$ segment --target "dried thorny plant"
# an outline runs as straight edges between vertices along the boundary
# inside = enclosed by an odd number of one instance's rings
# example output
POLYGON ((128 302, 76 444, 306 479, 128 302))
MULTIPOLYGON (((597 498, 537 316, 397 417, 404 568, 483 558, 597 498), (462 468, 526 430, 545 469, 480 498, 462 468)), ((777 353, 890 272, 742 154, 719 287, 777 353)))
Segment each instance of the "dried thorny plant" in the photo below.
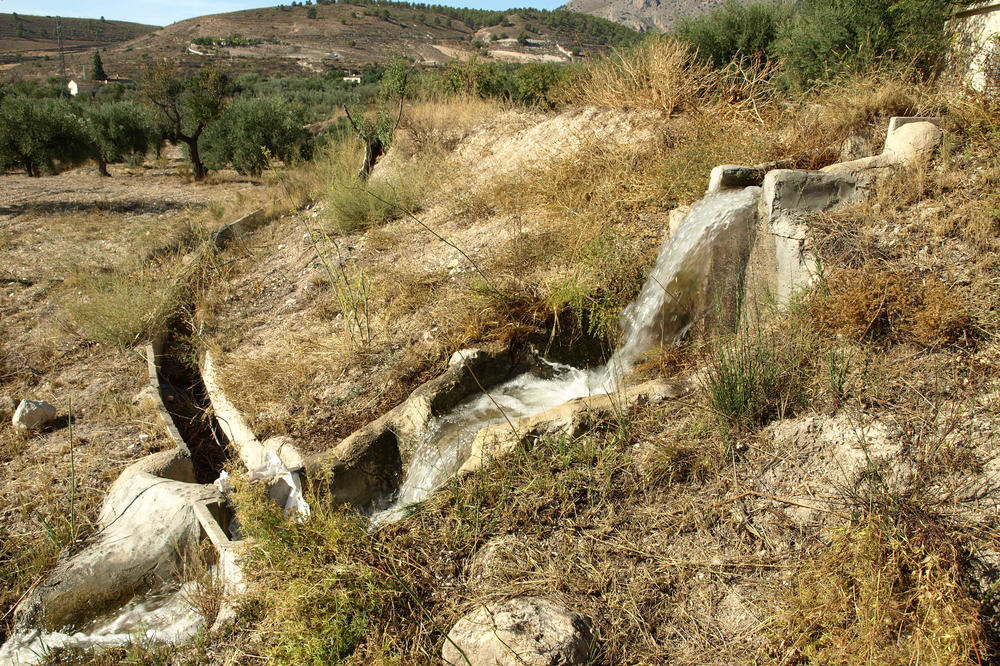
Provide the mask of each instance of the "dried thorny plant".
POLYGON ((207 626, 212 626, 218 615, 227 591, 224 579, 217 567, 218 557, 211 540, 205 539, 189 551, 183 559, 183 570, 180 577, 184 584, 181 594, 184 602, 204 618, 207 626))

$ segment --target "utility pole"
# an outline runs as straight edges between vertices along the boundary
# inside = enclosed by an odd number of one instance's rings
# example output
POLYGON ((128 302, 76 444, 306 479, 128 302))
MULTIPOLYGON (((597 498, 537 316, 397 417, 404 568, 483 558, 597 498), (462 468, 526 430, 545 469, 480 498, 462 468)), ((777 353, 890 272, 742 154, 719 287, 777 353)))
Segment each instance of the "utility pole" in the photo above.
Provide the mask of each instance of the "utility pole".
POLYGON ((68 83, 64 53, 61 18, 57 17, 56 30, 57 30, 58 44, 60 63, 60 73, 62 80, 62 91, 61 96, 69 97, 68 83))

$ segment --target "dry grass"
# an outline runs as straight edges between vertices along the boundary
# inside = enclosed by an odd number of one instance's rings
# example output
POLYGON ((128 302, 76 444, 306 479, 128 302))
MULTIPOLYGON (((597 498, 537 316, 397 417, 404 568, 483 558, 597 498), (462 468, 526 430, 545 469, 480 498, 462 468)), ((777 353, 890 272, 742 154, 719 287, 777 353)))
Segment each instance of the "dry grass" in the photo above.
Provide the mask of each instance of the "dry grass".
POLYGON ((105 272, 96 272, 77 269, 64 284, 70 291, 63 296, 62 303, 68 314, 67 324, 74 333, 85 340, 123 349, 132 347, 151 338, 154 333, 161 330, 180 305, 186 284, 185 280, 186 272, 178 256, 159 262, 135 266, 132 270, 117 269, 105 272))
POLYGON ((843 141, 853 136, 860 137, 871 146, 873 155, 880 152, 888 119, 893 116, 937 116, 944 106, 943 97, 934 86, 902 70, 890 69, 875 69, 868 72, 843 75, 785 104, 779 124, 778 153, 800 168, 815 169, 838 161, 843 141))
POLYGON ((505 111, 504 106, 496 100, 483 98, 476 96, 461 96, 415 102, 405 107, 400 126, 404 133, 400 136, 402 153, 408 155, 441 150, 448 151, 452 149, 475 128, 485 122, 494 118, 505 111))
POLYGON ((728 119, 745 114, 759 115, 770 104, 771 88, 768 84, 770 72, 748 63, 736 63, 720 70, 698 62, 686 44, 669 36, 647 38, 638 46, 600 59, 579 72, 576 78, 568 83, 564 94, 572 103, 620 108, 648 108, 661 111, 669 117, 682 112, 706 114, 728 119))
POLYGON ((826 276, 821 289, 810 296, 808 308, 815 328, 859 342, 872 341, 882 342, 909 339, 926 346, 947 344, 967 339, 971 321, 960 289, 943 283, 935 277, 922 278, 916 275, 887 270, 859 269, 840 269, 826 276))
POLYGON ((839 664, 851 663, 904 664, 955 664, 974 663, 986 653, 983 627, 978 618, 978 605, 969 596, 962 581, 961 568, 962 557, 957 545, 934 523, 924 520, 917 524, 898 524, 881 515, 866 515, 859 522, 835 531, 831 545, 798 573, 789 596, 787 610, 779 616, 772 630, 776 643, 786 650, 779 660, 784 663, 839 664))
POLYGON ((215 567, 218 559, 218 555, 213 544, 207 539, 201 542, 196 549, 185 557, 183 571, 179 572, 179 579, 187 584, 187 589, 182 594, 183 600, 205 620, 206 626, 212 627, 220 611, 226 590, 225 582, 215 567))

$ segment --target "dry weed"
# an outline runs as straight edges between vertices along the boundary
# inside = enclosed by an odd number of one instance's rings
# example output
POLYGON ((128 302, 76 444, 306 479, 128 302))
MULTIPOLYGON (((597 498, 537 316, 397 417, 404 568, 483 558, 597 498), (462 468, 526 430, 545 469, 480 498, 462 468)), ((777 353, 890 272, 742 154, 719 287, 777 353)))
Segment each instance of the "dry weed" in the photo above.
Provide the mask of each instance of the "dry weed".
POLYGON ((922 278, 895 270, 881 270, 874 268, 846 268, 834 271, 825 277, 822 287, 811 295, 808 301, 809 314, 817 329, 858 341, 873 341, 888 342, 909 339, 926 346, 954 343, 967 335, 971 321, 959 289, 942 283, 935 277, 922 278))
POLYGON ((632 49, 616 52, 593 63, 566 86, 565 95, 574 103, 621 108, 649 108, 661 111, 669 117, 682 112, 706 113, 729 119, 742 115, 760 116, 770 101, 772 90, 768 82, 770 71, 750 63, 733 63, 721 70, 698 62, 686 44, 669 36, 648 38, 632 49))
POLYGON ((206 626, 212 627, 221 609, 225 591, 225 583, 216 568, 218 557, 214 545, 206 538, 191 552, 183 558, 184 568, 179 578, 187 584, 182 594, 183 600, 194 610, 205 619, 206 626))
POLYGON ((935 88, 930 84, 903 71, 883 68, 861 73, 846 74, 823 84, 796 100, 787 102, 780 125, 778 150, 783 158, 791 160, 799 168, 815 169, 838 161, 842 143, 854 134, 869 142, 873 153, 879 153, 888 119, 892 116, 937 115, 943 104, 935 88))
POLYGON ((504 108, 500 102, 494 99, 486 99, 476 96, 459 96, 413 103, 406 107, 400 126, 404 131, 401 148, 403 153, 409 155, 424 153, 432 150, 441 151, 450 151, 477 126, 503 112, 504 108))
POLYGON ((961 580, 961 553, 946 533, 927 516, 914 523, 899 524, 882 515, 865 515, 855 524, 835 531, 831 545, 798 573, 792 587, 786 610, 778 616, 771 631, 777 648, 784 650, 780 663, 842 664, 851 663, 905 664, 924 663, 949 664, 969 663, 984 652, 984 630, 978 618, 978 606, 969 596, 961 580))

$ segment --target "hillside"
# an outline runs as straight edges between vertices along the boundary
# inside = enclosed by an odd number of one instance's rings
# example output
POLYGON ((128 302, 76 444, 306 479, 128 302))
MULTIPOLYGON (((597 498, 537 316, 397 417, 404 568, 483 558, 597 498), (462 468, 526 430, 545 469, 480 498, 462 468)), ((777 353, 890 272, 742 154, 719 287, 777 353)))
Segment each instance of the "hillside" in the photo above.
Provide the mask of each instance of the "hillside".
POLYGON ((639 31, 655 29, 669 31, 680 18, 697 16, 724 5, 726 0, 570 0, 561 9, 584 13, 616 22, 639 31))
MULTIPOLYGON (((54 55, 58 48, 56 17, 0 13, 0 63, 15 63, 24 58, 42 58, 54 55)), ((64 48, 70 53, 85 52, 91 49, 129 41, 158 29, 154 26, 122 21, 106 20, 102 17, 93 19, 63 18, 62 23, 64 48)))
MULTIPOLYGON (((168 57, 193 70, 211 61, 235 72, 255 71, 270 74, 321 73, 333 70, 356 70, 381 62, 396 52, 426 65, 443 64, 455 58, 477 57, 518 62, 567 62, 613 45, 624 45, 635 41, 636 33, 619 25, 593 17, 565 11, 512 10, 508 12, 493 12, 381 2, 378 6, 340 3, 308 6, 284 6, 204 16, 182 21, 107 49, 104 64, 124 76, 136 77, 150 59, 168 57)), ((43 60, 21 65, 18 74, 54 73, 56 62, 43 60)), ((88 64, 84 54, 69 58, 71 71, 88 64)))

